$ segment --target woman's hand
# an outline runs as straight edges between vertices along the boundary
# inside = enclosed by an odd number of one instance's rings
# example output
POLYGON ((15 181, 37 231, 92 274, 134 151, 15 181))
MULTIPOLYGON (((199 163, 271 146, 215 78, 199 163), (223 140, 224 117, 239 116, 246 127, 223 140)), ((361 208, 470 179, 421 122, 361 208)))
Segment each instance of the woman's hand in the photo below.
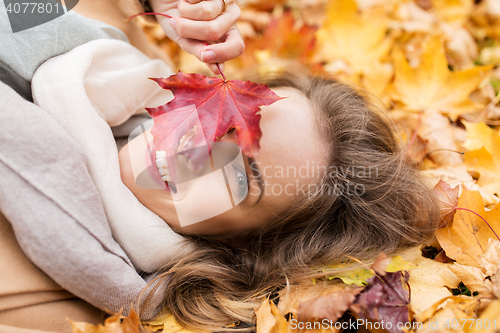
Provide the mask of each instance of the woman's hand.
POLYGON ((196 56, 200 61, 205 62, 216 75, 220 74, 215 63, 220 63, 221 70, 223 70, 225 61, 235 58, 243 53, 245 46, 240 34, 236 26, 236 22, 240 15, 240 10, 233 0, 226 0, 227 9, 223 12, 223 0, 149 0, 154 12, 170 15, 172 19, 161 16, 157 16, 158 21, 168 37, 176 42, 183 50, 196 56), (215 43, 207 46, 203 41, 215 43))

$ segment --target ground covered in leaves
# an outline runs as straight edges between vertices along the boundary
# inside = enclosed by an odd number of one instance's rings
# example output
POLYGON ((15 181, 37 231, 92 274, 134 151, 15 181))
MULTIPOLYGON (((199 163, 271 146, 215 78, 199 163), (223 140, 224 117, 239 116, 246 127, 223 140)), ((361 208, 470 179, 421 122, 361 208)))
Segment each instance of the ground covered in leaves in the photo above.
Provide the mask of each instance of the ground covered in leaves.
MULTIPOLYGON (((255 0, 243 0, 239 3, 243 10, 239 27, 245 39, 246 51, 242 56, 226 64, 225 75, 232 80, 302 66, 314 72, 327 72, 374 95, 386 106, 399 131, 399 136, 407 154, 417 162, 442 201, 442 221, 433 241, 390 258, 380 255, 371 266, 363 265, 321 281, 311 281, 310 285, 292 286, 281 290, 276 301, 265 299, 256 311, 257 333, 351 331, 346 325, 313 326, 312 322, 330 323, 363 320, 364 324, 358 331, 386 332, 495 332, 500 329, 500 208, 500 105, 500 0, 494 0, 255 0), (300 330, 296 320, 309 324, 300 330)), ((207 68, 193 57, 181 51, 165 37, 160 27, 143 23, 148 36, 171 56, 174 66, 187 73, 194 72, 209 75, 207 68)), ((139 320, 133 312, 127 319, 116 315, 98 327, 82 323, 73 323, 74 332, 138 332, 139 320)), ((183 331, 171 315, 165 314, 146 324, 148 330, 183 331)), ((320 269, 324 271, 356 263, 356 257, 352 260, 320 269)))

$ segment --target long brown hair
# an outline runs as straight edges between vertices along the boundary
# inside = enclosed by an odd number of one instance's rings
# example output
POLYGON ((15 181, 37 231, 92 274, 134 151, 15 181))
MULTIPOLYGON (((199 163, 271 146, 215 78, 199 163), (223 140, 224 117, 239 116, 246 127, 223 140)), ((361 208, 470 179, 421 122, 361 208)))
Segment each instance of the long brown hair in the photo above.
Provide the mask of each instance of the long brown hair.
POLYGON ((406 159, 390 124, 367 96, 330 78, 285 74, 281 74, 265 81, 272 87, 290 87, 298 89, 309 99, 314 110, 318 111, 317 126, 330 146, 329 166, 337 172, 325 174, 318 183, 320 190, 304 198, 259 231, 240 236, 245 238, 245 248, 232 247, 223 242, 200 237, 191 237, 197 249, 178 261, 168 265, 158 279, 167 281, 164 303, 182 325, 196 329, 222 331, 254 329, 256 309, 264 298, 289 282, 297 282, 306 278, 319 277, 323 274, 310 268, 345 260, 344 254, 362 259, 371 257, 381 251, 389 253, 430 240, 439 220, 439 210, 433 194, 420 178, 417 169, 406 159), (227 328, 237 321, 245 324, 227 328))

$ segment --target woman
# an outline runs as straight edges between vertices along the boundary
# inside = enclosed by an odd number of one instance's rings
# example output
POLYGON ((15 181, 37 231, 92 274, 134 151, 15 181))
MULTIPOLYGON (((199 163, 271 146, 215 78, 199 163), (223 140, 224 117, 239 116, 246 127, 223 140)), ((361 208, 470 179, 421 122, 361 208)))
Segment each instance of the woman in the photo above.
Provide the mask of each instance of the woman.
MULTIPOLYGON (((104 311, 118 312, 122 307, 127 314, 131 301, 147 286, 148 274, 143 270, 136 270, 129 257, 112 237, 104 208, 90 174, 80 145, 45 111, 33 104, 31 85, 34 72, 49 59, 69 52, 89 42, 112 42, 118 40, 149 60, 156 58, 167 60, 161 50, 148 43, 145 35, 135 22, 126 22, 126 18, 143 10, 140 4, 132 1, 113 2, 83 0, 71 11, 57 19, 25 31, 12 33, 5 7, 0 5, 0 121, 1 125, 0 202, 1 253, 2 288, 0 292, 0 331, 11 332, 25 329, 62 332, 71 330, 67 317, 77 321, 102 322, 104 311), (86 18, 74 12, 80 13, 100 21, 86 18)), ((217 52, 216 62, 222 62, 237 55, 225 50, 244 44, 233 31, 230 43, 221 43, 210 48, 193 43, 199 52, 210 50, 217 52)), ((226 24, 221 28, 230 29, 239 16, 239 10, 235 4, 228 2, 226 11, 222 13, 222 3, 217 0, 213 9, 226 24)), ((185 22, 190 19, 179 18, 179 28, 185 22)), ((63 89, 72 93, 67 84, 63 89)), ((55 82, 45 82, 41 85, 49 85, 55 82)), ((221 33, 227 39, 226 30, 221 33)), ((108 125, 106 135, 110 134, 108 125)), ((116 144, 114 149, 117 160, 116 144)))
MULTIPOLYGON (((122 192, 116 176, 117 158, 109 148, 109 126, 122 122, 98 113, 114 109, 106 107, 111 95, 99 96, 102 79, 100 64, 119 66, 132 71, 147 63, 153 73, 159 73, 157 63, 151 64, 139 56, 133 58, 138 66, 132 68, 128 57, 116 62, 108 60, 136 52, 122 43, 97 41, 43 63, 38 70, 33 81, 33 94, 36 102, 56 119, 83 151, 83 159, 104 202, 99 213, 108 218, 114 237, 125 251, 118 254, 140 272, 153 272, 164 264, 168 284, 156 284, 141 308, 144 318, 151 317, 162 299, 183 324, 204 328, 220 328, 236 321, 253 322, 253 310, 263 295, 284 284, 286 276, 299 280, 311 265, 332 262, 342 254, 350 254, 361 258, 367 249, 388 251, 417 243, 428 238, 436 225, 437 209, 429 191, 421 183, 414 169, 406 163, 388 126, 365 99, 347 87, 336 82, 318 78, 284 77, 269 81, 279 96, 288 97, 262 110, 261 150, 254 160, 244 158, 246 172, 236 175, 235 181, 248 181, 248 194, 240 205, 207 220, 184 227, 178 223, 167 193, 154 194, 136 186, 128 166, 131 160, 143 158, 143 154, 127 156, 128 148, 120 153, 120 168, 123 181, 133 194, 122 192), (171 236, 172 243, 187 243, 186 250, 160 247, 166 238, 154 238, 162 231, 158 216, 186 238, 171 236), (131 225, 123 222, 135 214, 145 219, 154 219, 154 230, 145 224, 131 225), (85 75, 75 80, 71 80, 85 59, 85 75), (102 117, 85 124, 88 109, 102 117), (133 212, 127 209, 138 199, 147 209, 135 207, 133 212), (313 165, 319 167, 302 177, 300 171, 313 165), (72 89, 69 95, 63 90, 71 84, 72 89)), ((89 295, 89 289, 69 284, 68 276, 57 276, 57 281, 69 290, 100 308, 113 310, 130 303, 130 297, 120 297, 112 302, 98 298, 103 296, 97 279, 94 284, 97 295, 89 295)), ((221 62, 216 47, 194 42, 193 52, 208 62, 221 62), (216 57, 211 60, 201 53, 215 49, 216 57)), ((182 18, 175 18, 176 23, 168 25, 177 32, 192 33, 182 18)), ((132 111, 119 113, 122 121, 144 106, 136 101, 132 111)), ((128 108, 131 91, 127 90, 119 99, 128 108)), ((140 48, 140 39, 135 38, 133 28, 128 35, 131 42, 140 48)), ((234 133, 228 133, 221 141, 235 143, 234 133)), ((150 89, 135 83, 134 90, 144 89, 144 97, 150 89)), ((119 25, 121 20, 112 17, 109 22, 119 25)), ((216 34, 203 39, 220 39, 216 34)), ((207 18, 215 21, 213 10, 207 18)), ((95 18, 106 21, 107 14, 95 18)), ((85 15, 93 17, 93 11, 87 11, 85 15)), ((236 41, 227 37, 223 42, 236 41)), ((86 274, 75 270, 81 277, 86 274)), ((116 86, 107 85, 110 91, 116 86)), ((120 77, 112 82, 122 82, 120 77)), ((124 292, 116 287, 116 293, 124 292)))
MULTIPOLYGON (((250 324, 254 322, 254 310, 265 296, 285 285, 287 278, 292 281, 321 276, 321 272, 313 272, 311 268, 335 262, 347 254, 359 258, 368 258, 381 251, 388 253, 424 242, 432 236, 438 220, 438 209, 434 197, 399 148, 391 126, 365 96, 333 79, 282 74, 266 81, 278 95, 285 98, 262 109, 260 150, 256 158, 245 158, 245 183, 249 181, 248 194, 242 203, 224 213, 195 224, 184 226, 180 224, 171 194, 166 191, 145 189, 137 185, 129 161, 144 158, 146 151, 123 149, 119 152, 123 181, 143 204, 161 217, 175 230, 190 237, 197 248, 180 260, 168 263, 159 279, 168 278, 164 303, 184 325, 194 328, 220 330, 238 321, 250 324)), ((234 131, 230 131, 219 141, 236 143, 234 131)), ((204 186, 206 195, 210 195, 212 189, 204 186)))

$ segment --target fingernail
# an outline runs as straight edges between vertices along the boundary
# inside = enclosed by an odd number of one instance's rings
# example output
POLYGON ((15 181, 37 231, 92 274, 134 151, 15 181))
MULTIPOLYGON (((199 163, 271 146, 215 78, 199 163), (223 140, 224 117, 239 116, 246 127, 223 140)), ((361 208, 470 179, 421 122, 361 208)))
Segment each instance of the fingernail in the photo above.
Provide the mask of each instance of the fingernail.
POLYGON ((215 59, 216 56, 214 51, 210 50, 209 51, 205 51, 201 53, 201 57, 202 61, 207 62, 212 60, 215 59))
POLYGON ((176 25, 176 20, 173 18, 171 18, 169 22, 169 23, 171 26, 172 27, 175 29, 176 25))

